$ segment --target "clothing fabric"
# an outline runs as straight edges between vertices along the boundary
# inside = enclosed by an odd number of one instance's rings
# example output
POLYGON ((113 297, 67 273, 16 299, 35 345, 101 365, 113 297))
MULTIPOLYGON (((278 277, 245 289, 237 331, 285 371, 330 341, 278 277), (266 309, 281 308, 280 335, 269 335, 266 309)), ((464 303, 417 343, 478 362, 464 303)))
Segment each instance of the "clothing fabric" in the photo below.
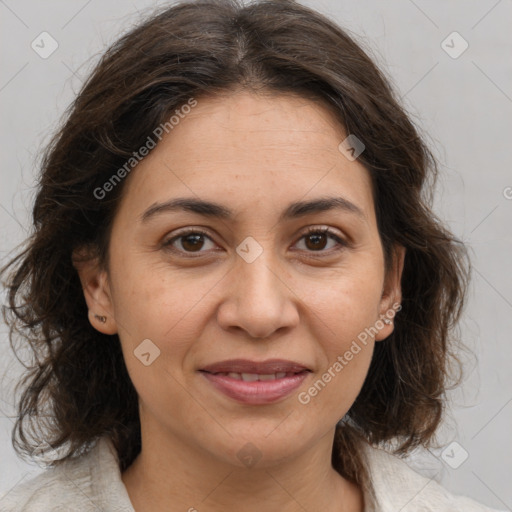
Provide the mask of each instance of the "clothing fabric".
MULTIPOLYGON (((109 437, 101 437, 89 452, 78 458, 64 462, 58 467, 47 469, 42 473, 0 494, 0 512, 135 512, 126 489, 122 481, 117 454, 109 437)), ((435 481, 415 472, 401 459, 383 450, 368 445, 363 449, 371 481, 371 489, 364 489, 366 512, 502 512, 487 507, 467 497, 452 494, 435 481)))

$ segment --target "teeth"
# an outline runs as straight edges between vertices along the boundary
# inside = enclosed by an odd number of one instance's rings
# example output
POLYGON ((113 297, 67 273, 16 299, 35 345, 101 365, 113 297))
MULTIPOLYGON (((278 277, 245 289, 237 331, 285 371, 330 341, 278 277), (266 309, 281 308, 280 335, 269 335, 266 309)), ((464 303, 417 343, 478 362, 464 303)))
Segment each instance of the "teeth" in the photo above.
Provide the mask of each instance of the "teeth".
POLYGON ((294 373, 278 372, 274 374, 263 374, 241 373, 233 372, 225 373, 227 372, 222 372, 217 375, 227 376, 233 379, 246 381, 247 382, 263 381, 267 381, 279 379, 295 375, 294 373))
POLYGON ((242 373, 241 376, 243 381, 249 382, 256 381, 259 379, 259 375, 257 374, 246 373, 242 373))

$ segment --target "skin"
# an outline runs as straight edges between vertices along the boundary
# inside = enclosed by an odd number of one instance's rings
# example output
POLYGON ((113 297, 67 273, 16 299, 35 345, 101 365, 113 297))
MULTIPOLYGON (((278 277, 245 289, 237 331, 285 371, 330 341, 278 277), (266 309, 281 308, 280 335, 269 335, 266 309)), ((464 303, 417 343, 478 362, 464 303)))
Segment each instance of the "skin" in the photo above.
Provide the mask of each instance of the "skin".
POLYGON ((198 98, 198 104, 129 175, 114 222, 110 242, 110 274, 93 260, 77 266, 93 326, 103 333, 119 335, 129 374, 139 395, 143 451, 121 476, 136 511, 236 510, 265 511, 363 511, 362 490, 339 475, 330 465, 335 426, 355 401, 367 374, 375 342, 383 341, 394 329, 388 324, 306 405, 297 400, 348 349, 359 334, 384 316, 401 299, 400 284, 404 253, 399 247, 391 269, 386 273, 371 191, 370 175, 359 161, 349 161, 337 148, 347 134, 324 105, 292 95, 258 94, 241 90, 214 97, 198 98), (207 364, 236 357, 257 360, 280 358, 301 362, 313 370, 301 387, 279 402, 266 405, 243 405, 219 393, 197 370, 207 364), (219 202, 234 212, 233 220, 211 218, 187 211, 164 212, 143 223, 140 217, 150 206, 179 196, 219 202), (290 203, 339 195, 359 207, 362 215, 337 208, 279 222, 279 216, 290 203), (175 253, 161 246, 183 228, 201 228, 209 233, 195 248, 183 238, 174 240, 175 253), (235 249, 250 235, 264 251, 250 264, 237 254, 235 249), (161 352, 147 367, 133 353, 143 339, 150 339, 161 352), (328 228, 350 244, 346 247, 323 235, 315 241, 303 235, 308 227, 328 228), (249 441, 261 459, 250 468, 236 455, 249 441), (93 314, 107 316, 103 324, 93 314))

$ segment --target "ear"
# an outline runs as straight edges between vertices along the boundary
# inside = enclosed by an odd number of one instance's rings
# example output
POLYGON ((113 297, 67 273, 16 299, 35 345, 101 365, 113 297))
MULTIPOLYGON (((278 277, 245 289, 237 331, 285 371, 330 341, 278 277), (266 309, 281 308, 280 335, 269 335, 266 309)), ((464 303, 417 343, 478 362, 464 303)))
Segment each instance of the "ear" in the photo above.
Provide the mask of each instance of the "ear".
POLYGON ((113 334, 117 333, 117 325, 115 321, 114 312, 107 272, 99 266, 97 257, 93 256, 84 248, 73 251, 72 257, 72 263, 78 273, 88 308, 88 317, 91 324, 96 330, 105 334, 113 334), (104 322, 98 317, 105 317, 104 322))
POLYGON ((375 337, 375 341, 381 341, 387 338, 393 332, 395 316, 401 308, 402 293, 401 290, 401 279, 404 265, 406 249, 400 245, 395 245, 392 252, 392 263, 385 277, 379 309, 379 318, 382 322, 383 328, 379 330, 375 337))

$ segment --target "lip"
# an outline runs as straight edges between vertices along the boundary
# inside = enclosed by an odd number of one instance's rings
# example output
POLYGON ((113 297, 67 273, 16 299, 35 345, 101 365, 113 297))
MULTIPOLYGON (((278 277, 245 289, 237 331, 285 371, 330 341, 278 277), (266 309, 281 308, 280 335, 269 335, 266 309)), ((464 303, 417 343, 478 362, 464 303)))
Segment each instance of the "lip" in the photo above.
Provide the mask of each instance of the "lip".
POLYGON ((225 375, 214 374, 206 372, 200 372, 213 386, 213 387, 227 396, 243 404, 258 405, 273 403, 283 399, 302 384, 309 374, 308 370, 299 373, 274 380, 246 382, 242 380, 238 380, 225 375))
POLYGON ((275 359, 259 362, 240 359, 233 359, 208 365, 199 371, 205 379, 218 391, 240 403, 254 405, 260 405, 273 403, 283 399, 299 387, 308 376, 311 370, 300 363, 279 359, 275 359), (282 373, 288 374, 283 377, 272 380, 254 381, 245 381, 237 379, 224 374, 231 373, 251 373, 260 375, 282 373))
POLYGON ((265 361, 259 362, 243 359, 232 359, 211 364, 201 368, 201 371, 212 373, 227 373, 231 372, 240 373, 271 374, 280 372, 291 373, 298 373, 306 370, 311 372, 311 369, 304 365, 293 361, 281 359, 270 359, 265 361))

